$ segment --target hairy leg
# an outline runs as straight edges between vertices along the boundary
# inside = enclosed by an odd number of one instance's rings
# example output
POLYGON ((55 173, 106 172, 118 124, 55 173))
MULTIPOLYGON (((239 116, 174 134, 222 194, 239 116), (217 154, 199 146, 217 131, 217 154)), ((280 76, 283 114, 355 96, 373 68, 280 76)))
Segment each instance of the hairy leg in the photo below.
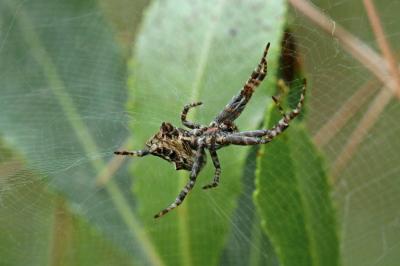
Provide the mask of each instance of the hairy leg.
POLYGON ((260 129, 262 130, 245 131, 234 133, 235 136, 252 137, 262 137, 267 135, 268 133, 269 135, 268 129, 260 129))
POLYGON ((220 173, 221 175, 221 169, 219 160, 217 154, 215 150, 212 149, 210 150, 209 151, 215 168, 215 172, 213 180, 213 182, 202 187, 203 189, 207 189, 217 187, 219 183, 220 173))
POLYGON ((277 105, 278 108, 283 117, 283 118, 279 120, 277 124, 275 126, 268 130, 266 130, 266 137, 270 139, 271 139, 280 134, 288 127, 290 122, 296 117, 299 115, 303 105, 305 97, 307 83, 305 78, 303 81, 303 86, 300 97, 299 101, 295 109, 293 109, 290 113, 286 114, 284 112, 277 98, 273 97, 273 99, 277 105))
POLYGON ((192 129, 201 128, 201 125, 193 122, 187 121, 186 118, 189 110, 194 107, 198 106, 202 104, 202 102, 196 102, 192 103, 185 105, 183 110, 181 114, 181 120, 183 124, 184 125, 189 128, 192 129))
POLYGON ((262 57, 256 69, 252 73, 250 77, 245 84, 239 94, 233 98, 231 102, 226 105, 224 109, 214 120, 215 123, 219 124, 223 123, 227 120, 227 123, 232 123, 236 118, 240 116, 241 113, 250 99, 256 87, 262 82, 265 77, 267 73, 267 62, 266 58, 269 48, 270 44, 268 43, 265 49, 262 57))
POLYGON ((235 145, 250 145, 265 144, 271 141, 272 140, 264 138, 258 137, 253 137, 241 136, 234 134, 230 134, 232 135, 229 135, 218 137, 216 143, 220 145, 228 145, 232 144, 235 145))
POLYGON ((204 144, 200 144, 196 152, 196 156, 191 172, 189 180, 177 197, 174 202, 154 216, 154 218, 158 218, 166 214, 180 205, 184 200, 187 194, 191 191, 195 184, 197 176, 201 169, 204 164, 204 159, 205 155, 204 150, 204 144))
POLYGON ((288 128, 290 122, 297 116, 298 116, 301 110, 304 100, 306 89, 306 82, 304 79, 304 83, 301 95, 300 94, 300 99, 295 109, 293 109, 289 114, 285 114, 277 98, 272 97, 276 104, 280 113, 284 116, 279 120, 277 124, 270 129, 266 129, 250 131, 246 131, 234 133, 233 136, 248 137, 265 137, 270 140, 271 140, 276 136, 280 134, 288 128))
POLYGON ((133 156, 142 157, 147 155, 150 154, 149 150, 145 149, 141 150, 135 151, 115 151, 114 154, 116 155, 129 156, 133 156))

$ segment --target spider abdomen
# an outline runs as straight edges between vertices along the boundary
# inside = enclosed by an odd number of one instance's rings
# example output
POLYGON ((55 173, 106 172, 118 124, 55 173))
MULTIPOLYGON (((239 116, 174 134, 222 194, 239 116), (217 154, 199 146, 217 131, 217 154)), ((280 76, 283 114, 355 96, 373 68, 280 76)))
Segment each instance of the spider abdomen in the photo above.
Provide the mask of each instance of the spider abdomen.
POLYGON ((193 143, 190 142, 191 138, 187 138, 188 131, 183 129, 174 127, 171 123, 163 123, 159 130, 146 144, 149 149, 151 154, 161 158, 173 164, 174 164, 176 170, 182 170, 182 169, 190 171, 192 169, 194 162, 194 158, 193 143))

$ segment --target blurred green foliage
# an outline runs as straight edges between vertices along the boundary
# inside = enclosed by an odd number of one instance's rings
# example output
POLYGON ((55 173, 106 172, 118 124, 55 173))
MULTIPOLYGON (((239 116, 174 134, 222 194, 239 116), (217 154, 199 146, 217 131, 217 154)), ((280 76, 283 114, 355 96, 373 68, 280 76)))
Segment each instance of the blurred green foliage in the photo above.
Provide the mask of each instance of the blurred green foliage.
MULTIPOLYGON (((1 200, 8 214, 1 215, 2 225, 15 224, 12 219, 14 212, 22 212, 20 217, 38 215, 38 225, 51 231, 50 213, 56 210, 52 204, 53 198, 35 188, 37 182, 64 198, 70 210, 79 216, 83 223, 92 227, 112 246, 129 256, 143 254, 140 249, 132 248, 137 246, 135 231, 128 228, 135 225, 127 202, 120 200, 122 193, 129 194, 129 186, 124 185, 124 178, 117 187, 112 180, 104 190, 96 185, 96 179, 104 166, 104 155, 110 153, 118 143, 110 145, 110 141, 124 138, 128 132, 121 130, 126 121, 123 103, 126 98, 125 73, 126 66, 112 31, 103 17, 97 1, 41 1, 20 2, 4 0, 0 4, 2 34, 0 67, 1 71, 1 111, 0 126, 3 139, 18 155, 17 161, 20 168, 8 170, 10 162, 3 162, 1 169, 1 200), (20 191, 29 191, 38 200, 28 200, 20 191), (20 162, 20 157, 24 158, 25 162, 20 162)), ((23 223, 17 228, 7 227, 1 230, 2 238, 1 249, 17 257, 18 244, 33 242, 40 261, 32 260, 31 265, 43 265, 43 261, 50 262, 52 243, 49 235, 42 235, 40 230, 35 228, 35 220, 31 221, 32 229, 21 217, 23 223)), ((71 234, 79 233, 81 227, 75 226, 71 234)), ((93 252, 90 257, 106 258, 93 252)), ((19 265, 18 261, 9 261, 11 265, 19 265)), ((78 250, 71 250, 77 254, 86 254, 78 250)), ((107 250, 99 248, 99 254, 107 250)), ((123 168, 115 177, 123 173, 123 168)), ((62 235, 62 227, 57 231, 62 235)), ((37 257, 28 255, 26 259, 37 257)), ((69 260, 71 264, 79 261, 69 260)), ((73 247, 80 247, 75 243, 73 247)))
POLYGON ((286 134, 272 143, 266 148, 262 147, 259 161, 255 199, 260 210, 263 226, 277 251, 283 265, 338 265, 339 253, 338 237, 336 230, 335 213, 331 203, 326 170, 323 166, 322 161, 305 130, 294 122, 286 134))
MULTIPOLYGON (((25 1, 0 0, 0 265, 340 265, 397 265, 400 235, 398 220, 399 181, 397 168, 399 144, 397 120, 399 112, 398 102, 393 100, 341 177, 344 181, 333 188, 338 215, 334 209, 324 161, 312 142, 306 126, 314 134, 332 115, 369 74, 360 64, 340 50, 340 45, 330 36, 323 34, 293 10, 288 19, 286 2, 281 0, 220 1, 139 1, 117 0, 53 1, 49 0, 25 1), (153 220, 153 215, 172 201, 186 182, 188 173, 174 171, 173 166, 157 158, 133 159, 119 166, 111 152, 130 142, 129 148, 141 148, 164 120, 180 127, 180 113, 184 104, 201 100, 205 104, 191 113, 189 119, 207 124, 238 91, 259 59, 265 44, 270 41, 272 46, 268 59, 270 73, 237 123, 242 131, 273 123, 279 117, 269 98, 286 67, 281 60, 281 41, 285 24, 293 25, 294 35, 307 59, 305 75, 312 81, 307 97, 308 111, 274 142, 261 148, 231 147, 219 151, 222 166, 221 185, 216 189, 204 192, 199 188, 213 177, 211 160, 198 179, 195 189, 178 209, 159 220, 153 220), (105 176, 109 179, 101 187, 97 181, 105 176), (342 235, 339 252, 338 229, 342 235)), ((375 40, 360 2, 350 0, 337 3, 313 0, 340 23, 372 44, 375 40)), ((377 4, 388 33, 387 37, 397 48, 397 1, 377 4)), ((328 162, 332 162, 364 111, 365 107, 323 150, 328 162)), ((298 92, 291 90, 287 109, 298 97, 298 92)))

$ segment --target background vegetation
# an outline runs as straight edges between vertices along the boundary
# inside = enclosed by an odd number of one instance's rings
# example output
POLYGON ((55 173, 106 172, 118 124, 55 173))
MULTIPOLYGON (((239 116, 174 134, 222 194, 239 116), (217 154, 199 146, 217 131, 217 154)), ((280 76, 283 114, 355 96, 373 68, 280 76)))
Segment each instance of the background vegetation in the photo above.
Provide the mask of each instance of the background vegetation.
POLYGON ((396 1, 327 1, 285 0, 145 1, 111 0, 59 1, 44 0, 26 1, 0 0, 0 265, 398 265, 400 241, 399 123, 400 78, 397 67, 400 21, 397 14, 400 4, 396 1), (157 158, 127 159, 111 155, 118 148, 138 149, 166 121, 179 125, 179 115, 184 103, 201 100, 205 105, 191 113, 190 119, 207 124, 241 87, 259 59, 266 42, 271 42, 268 77, 256 92, 248 108, 238 121, 241 130, 272 126, 280 117, 269 96, 281 93, 285 109, 291 109, 298 100, 302 77, 306 76, 309 82, 305 113, 276 141, 262 147, 230 147, 220 151, 222 173, 220 187, 211 191, 202 191, 201 186, 212 178, 212 163, 208 165, 199 178, 198 185, 179 209, 156 221, 151 217, 172 201, 186 181, 187 173, 174 171, 172 166, 157 158), (281 78, 289 87, 282 91, 276 85, 281 78))

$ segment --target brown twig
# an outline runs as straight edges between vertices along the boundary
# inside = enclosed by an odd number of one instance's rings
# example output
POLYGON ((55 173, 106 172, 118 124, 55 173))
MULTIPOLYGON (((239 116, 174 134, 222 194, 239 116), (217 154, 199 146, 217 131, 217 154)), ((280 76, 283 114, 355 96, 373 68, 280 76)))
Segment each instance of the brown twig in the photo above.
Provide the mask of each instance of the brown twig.
POLYGON ((382 90, 370 105, 370 106, 358 125, 351 135, 346 144, 337 158, 333 166, 333 176, 337 178, 340 173, 350 160, 367 133, 375 123, 386 106, 395 94, 400 100, 400 79, 397 66, 396 61, 384 36, 385 36, 378 16, 375 11, 373 4, 370 0, 364 0, 367 12, 378 43, 386 61, 368 46, 356 37, 337 24, 309 2, 305 0, 289 0, 292 6, 303 13, 306 17, 327 32, 338 38, 344 49, 348 51, 352 56, 358 60, 378 78, 385 85, 382 90))
MULTIPOLYGON (((392 94, 382 90, 381 92, 371 105, 369 111, 366 113, 353 133, 335 162, 333 169, 333 176, 337 177, 340 172, 351 158, 355 151, 363 140, 365 135, 378 119, 385 107, 390 101, 392 94)), ((363 2, 369 18, 371 26, 375 35, 376 40, 385 59, 388 63, 390 73, 395 83, 397 93, 400 93, 400 78, 395 57, 385 37, 385 34, 375 8, 371 0, 364 0, 363 2)))
POLYGON ((72 219, 71 215, 68 211, 65 201, 61 198, 57 198, 55 202, 54 212, 53 225, 51 229, 51 242, 48 265, 62 265, 66 255, 71 247, 72 237, 72 219))
POLYGON ((320 128, 313 138, 316 145, 321 147, 327 144, 339 131, 357 112, 367 101, 370 97, 376 90, 377 86, 376 80, 370 80, 355 92, 341 107, 329 120, 325 125, 320 128))
POLYGON ((391 49, 388 41, 386 40, 384 31, 377 13, 372 0, 364 0, 363 2, 369 18, 371 26, 375 35, 376 40, 383 55, 383 56, 388 63, 389 69, 391 75, 394 79, 396 83, 396 89, 397 93, 400 93, 400 76, 399 74, 395 56, 391 49))
POLYGON ((370 105, 367 111, 361 120, 358 125, 349 138, 344 147, 338 156, 332 167, 333 183, 337 183, 336 182, 340 173, 350 160, 368 132, 372 127, 378 119, 380 115, 393 96, 393 92, 389 90, 382 89, 378 95, 370 105))
MULTIPOLYGON (((96 186, 101 187, 103 187, 112 177, 118 170, 122 165, 126 159, 126 156, 114 156, 106 165, 96 178, 96 186)), ((124 143, 121 148, 121 150, 127 150, 124 148, 131 146, 131 141, 129 137, 124 143)))
POLYGON ((23 169, 23 165, 22 161, 15 159, 11 159, 11 160, 4 162, 0 164, 0 172, 2 177, 6 177, 6 178, 14 175, 23 169))
POLYGON ((385 86, 385 88, 389 89, 396 93, 396 95, 400 100, 400 92, 397 88, 394 78, 390 76, 387 64, 383 58, 367 45, 359 39, 339 25, 334 21, 323 13, 316 7, 312 5, 309 1, 303 0, 289 0, 289 3, 298 10, 310 20, 327 32, 338 39, 342 45, 344 49, 350 53, 355 58, 359 61, 377 77, 385 86))

